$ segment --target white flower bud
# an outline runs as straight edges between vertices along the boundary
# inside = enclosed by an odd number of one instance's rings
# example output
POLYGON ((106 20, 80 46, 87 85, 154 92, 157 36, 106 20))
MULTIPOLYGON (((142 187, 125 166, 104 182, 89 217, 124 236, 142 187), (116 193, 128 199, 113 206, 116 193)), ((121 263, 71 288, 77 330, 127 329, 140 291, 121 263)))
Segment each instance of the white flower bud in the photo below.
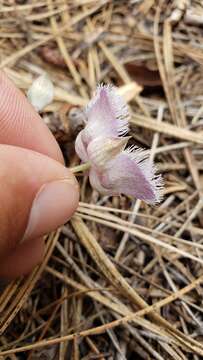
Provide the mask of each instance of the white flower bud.
POLYGON ((53 101, 54 93, 54 88, 53 84, 47 74, 42 74, 44 75, 39 76, 32 84, 27 93, 27 95, 28 99, 33 106, 36 110, 36 111, 40 111, 44 109, 44 107, 45 107, 53 101))

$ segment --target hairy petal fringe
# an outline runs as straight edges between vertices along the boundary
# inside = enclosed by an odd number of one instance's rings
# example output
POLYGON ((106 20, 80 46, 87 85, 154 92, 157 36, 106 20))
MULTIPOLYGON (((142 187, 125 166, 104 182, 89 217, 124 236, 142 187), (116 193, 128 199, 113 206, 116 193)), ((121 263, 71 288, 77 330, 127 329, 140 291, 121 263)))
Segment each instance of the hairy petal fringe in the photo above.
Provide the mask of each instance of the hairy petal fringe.
POLYGON ((156 174, 156 169, 149 157, 149 152, 134 146, 129 147, 124 150, 129 138, 124 136, 128 131, 128 125, 129 115, 127 106, 124 100, 116 93, 116 89, 112 86, 106 85, 98 85, 95 95, 86 108, 85 112, 87 120, 85 128, 79 134, 76 140, 76 152, 83 161, 91 161, 91 168, 89 174, 90 182, 93 188, 106 195, 116 195, 123 194, 135 197, 151 204, 158 203, 162 199, 163 181, 161 176, 156 174))
POLYGON ((85 112, 88 120, 87 126, 87 130, 91 133, 92 136, 120 136, 124 135, 128 132, 128 128, 129 114, 127 105, 121 96, 116 93, 116 88, 110 85, 104 85, 100 84, 102 85, 98 85, 96 92, 93 98, 89 103, 86 108, 85 112))

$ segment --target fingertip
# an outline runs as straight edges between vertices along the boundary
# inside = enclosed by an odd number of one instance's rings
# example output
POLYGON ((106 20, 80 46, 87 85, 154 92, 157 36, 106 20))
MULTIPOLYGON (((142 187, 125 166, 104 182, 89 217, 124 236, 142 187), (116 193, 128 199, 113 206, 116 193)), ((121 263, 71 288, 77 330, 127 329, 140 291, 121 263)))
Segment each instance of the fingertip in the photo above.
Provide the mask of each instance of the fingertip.
POLYGON ((51 132, 45 124, 40 116, 34 109, 32 105, 28 101, 26 97, 14 84, 6 75, 3 71, 0 71, 0 143, 18 146, 36 151, 46 155, 64 164, 64 162, 62 153, 54 137, 51 132))
POLYGON ((1 165, 0 172, 0 197, 1 201, 0 214, 0 256, 5 256, 15 249, 16 245, 22 241, 22 239, 27 240, 38 238, 54 230, 66 222, 71 216, 77 207, 79 199, 79 190, 77 181, 72 172, 56 161, 39 153, 24 149, 6 145, 0 145, 0 161, 1 165))
POLYGON ((54 181, 47 183, 41 187, 34 199, 30 213, 28 223, 23 239, 25 241, 44 235, 54 230, 68 221, 76 209, 78 205, 79 197, 78 187, 76 186, 75 181, 72 177, 62 180, 54 181))

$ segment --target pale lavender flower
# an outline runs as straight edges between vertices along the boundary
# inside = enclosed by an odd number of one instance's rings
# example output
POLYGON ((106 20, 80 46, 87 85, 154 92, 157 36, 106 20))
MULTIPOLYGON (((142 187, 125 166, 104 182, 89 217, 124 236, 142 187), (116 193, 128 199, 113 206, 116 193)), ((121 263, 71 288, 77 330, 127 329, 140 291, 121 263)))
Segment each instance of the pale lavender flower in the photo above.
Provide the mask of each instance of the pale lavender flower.
POLYGON ((124 137, 128 131, 128 125, 129 115, 126 103, 116 92, 115 88, 111 86, 104 86, 100 85, 97 89, 96 94, 90 102, 85 111, 86 119, 86 127, 77 135, 75 147, 77 154, 83 162, 90 162, 91 166, 89 172, 89 177, 91 186, 103 194, 110 195, 115 195, 124 194, 135 197, 150 203, 154 203, 159 202, 161 197, 162 183, 161 176, 156 176, 154 167, 152 163, 149 159, 146 151, 135 147, 124 149, 130 137, 124 137))

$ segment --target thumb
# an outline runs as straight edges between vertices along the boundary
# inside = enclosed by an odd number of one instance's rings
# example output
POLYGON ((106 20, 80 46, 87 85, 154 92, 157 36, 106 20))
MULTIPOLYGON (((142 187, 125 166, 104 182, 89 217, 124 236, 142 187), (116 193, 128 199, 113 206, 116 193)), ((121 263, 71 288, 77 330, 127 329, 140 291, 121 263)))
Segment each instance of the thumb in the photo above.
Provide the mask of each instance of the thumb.
POLYGON ((0 145, 0 223, 0 259, 12 253, 20 242, 27 242, 36 239, 49 232, 66 222, 77 208, 79 195, 77 182, 71 172, 58 162, 46 156, 36 152, 18 147, 7 145, 0 145))

